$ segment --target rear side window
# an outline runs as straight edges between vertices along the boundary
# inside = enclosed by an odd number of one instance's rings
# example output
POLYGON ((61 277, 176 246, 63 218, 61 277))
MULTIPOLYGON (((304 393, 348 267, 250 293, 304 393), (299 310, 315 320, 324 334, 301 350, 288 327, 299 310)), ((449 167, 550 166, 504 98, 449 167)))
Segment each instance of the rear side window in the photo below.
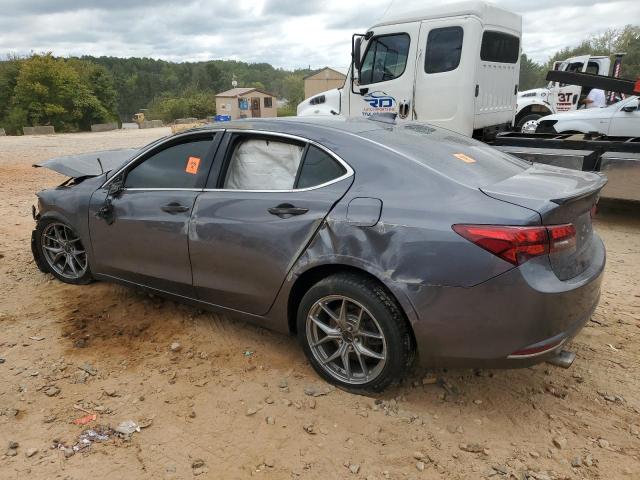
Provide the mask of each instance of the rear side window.
POLYGON ((446 72, 454 70, 459 66, 463 42, 463 31, 462 27, 452 27, 438 28, 430 31, 427 40, 427 44, 425 58, 425 72, 430 74, 446 72))
POLYGON ((409 35, 405 33, 400 34, 386 35, 373 38, 369 43, 361 66, 359 81, 360 85, 365 85, 385 81, 392 80, 401 76, 405 70, 410 43, 409 35))
POLYGON ((304 150, 303 145, 267 139, 244 139, 236 144, 231 156, 224 181, 223 188, 228 189, 251 190, 289 190, 293 188, 304 150))
POLYGON ((202 179, 207 175, 205 164, 207 152, 212 143, 210 139, 202 139, 171 146, 154 154, 136 166, 127 173, 125 183, 125 188, 164 188, 168 189, 185 188, 201 188, 202 179))
POLYGON ((503 63, 517 63, 519 56, 519 38, 502 32, 492 31, 485 31, 483 34, 480 57, 484 61, 503 63))
POLYGON ((295 188, 307 188, 323 184, 340 177, 346 173, 345 168, 329 155, 317 147, 310 145, 301 167, 297 183, 295 188))

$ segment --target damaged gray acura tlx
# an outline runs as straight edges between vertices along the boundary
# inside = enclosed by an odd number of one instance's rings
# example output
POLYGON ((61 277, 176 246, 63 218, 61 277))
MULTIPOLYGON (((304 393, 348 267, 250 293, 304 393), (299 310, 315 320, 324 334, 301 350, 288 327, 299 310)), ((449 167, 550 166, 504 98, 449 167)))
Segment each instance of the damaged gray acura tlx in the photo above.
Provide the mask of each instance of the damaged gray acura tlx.
POLYGON ((140 149, 108 151, 52 159, 39 164, 72 178, 58 187, 39 192, 31 247, 39 269, 71 284, 86 284, 94 280, 114 281, 136 286, 205 308, 211 308, 270 329, 297 334, 310 363, 324 379, 350 391, 377 392, 402 378, 416 355, 427 366, 520 367, 549 359, 569 366, 573 355, 561 349, 588 321, 598 301, 605 260, 604 244, 592 229, 592 214, 605 180, 601 175, 524 162, 466 137, 425 124, 409 123, 398 125, 360 119, 306 117, 239 121, 212 125, 169 136, 140 149))

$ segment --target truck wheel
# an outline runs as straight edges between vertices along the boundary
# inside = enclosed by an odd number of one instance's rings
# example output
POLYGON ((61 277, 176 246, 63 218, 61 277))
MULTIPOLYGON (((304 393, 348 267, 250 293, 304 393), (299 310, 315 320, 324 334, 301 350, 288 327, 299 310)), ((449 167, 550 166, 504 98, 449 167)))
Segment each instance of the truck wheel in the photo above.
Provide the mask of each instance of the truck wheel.
POLYGON ((300 302, 297 317, 298 334, 305 353, 312 366, 321 377, 345 390, 358 394, 378 392, 399 381, 407 372, 413 358, 413 341, 407 324, 397 303, 377 281, 357 274, 343 273, 326 277, 309 289, 300 302))
POLYGON ((530 114, 526 115, 519 120, 516 126, 516 130, 523 133, 534 133, 538 125, 539 119, 543 117, 543 115, 537 114, 530 114))

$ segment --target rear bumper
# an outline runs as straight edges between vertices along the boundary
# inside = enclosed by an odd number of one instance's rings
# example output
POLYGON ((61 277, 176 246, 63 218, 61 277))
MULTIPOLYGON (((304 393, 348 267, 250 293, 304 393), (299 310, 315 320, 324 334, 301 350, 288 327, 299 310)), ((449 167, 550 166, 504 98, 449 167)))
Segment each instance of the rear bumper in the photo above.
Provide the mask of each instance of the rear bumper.
POLYGON ((413 325, 420 363, 427 366, 444 366, 510 368, 525 367, 553 357, 567 341, 577 334, 590 318, 598 303, 605 262, 605 249, 600 238, 594 235, 595 249, 592 263, 581 275, 563 282, 552 272, 548 257, 533 259, 521 266, 471 288, 445 287, 420 287, 409 294, 419 318, 413 325), (533 350, 534 355, 513 355, 523 350, 533 350))

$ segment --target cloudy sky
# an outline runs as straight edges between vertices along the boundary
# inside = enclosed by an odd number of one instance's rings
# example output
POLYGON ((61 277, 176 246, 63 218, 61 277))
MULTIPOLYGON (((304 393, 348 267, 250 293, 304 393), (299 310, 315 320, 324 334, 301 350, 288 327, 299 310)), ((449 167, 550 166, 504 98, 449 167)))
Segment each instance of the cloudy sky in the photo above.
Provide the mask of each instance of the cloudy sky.
MULTIPOLYGON (((0 55, 51 51, 57 55, 107 55, 123 57, 142 56, 178 61, 192 61, 214 59, 235 59, 250 62, 267 62, 282 68, 318 67, 328 65, 346 71, 349 61, 351 33, 362 32, 381 18, 384 13, 452 2, 445 0, 280 0, 0 0, 0 55)), ((538 61, 543 61, 556 50, 565 46, 578 44, 585 37, 640 20, 640 0, 493 0, 497 4, 523 16, 523 51, 538 61)))

